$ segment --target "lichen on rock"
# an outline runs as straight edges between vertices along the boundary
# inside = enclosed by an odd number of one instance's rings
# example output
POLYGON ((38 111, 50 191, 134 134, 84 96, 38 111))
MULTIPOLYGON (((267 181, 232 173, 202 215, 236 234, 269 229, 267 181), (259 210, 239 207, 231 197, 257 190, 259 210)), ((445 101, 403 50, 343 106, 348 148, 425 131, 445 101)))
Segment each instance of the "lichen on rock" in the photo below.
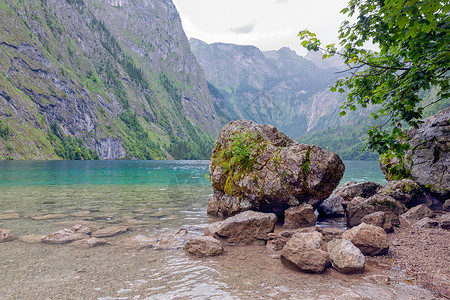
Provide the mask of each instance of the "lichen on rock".
POLYGON ((232 215, 247 210, 254 210, 275 213, 282 218, 285 210, 291 206, 298 205, 305 202, 317 207, 335 189, 343 175, 345 167, 340 158, 335 154, 314 145, 299 144, 273 126, 269 125, 261 125, 249 120, 239 120, 228 123, 222 130, 215 145, 210 162, 210 176, 215 195, 209 200, 208 213, 224 217, 232 215))

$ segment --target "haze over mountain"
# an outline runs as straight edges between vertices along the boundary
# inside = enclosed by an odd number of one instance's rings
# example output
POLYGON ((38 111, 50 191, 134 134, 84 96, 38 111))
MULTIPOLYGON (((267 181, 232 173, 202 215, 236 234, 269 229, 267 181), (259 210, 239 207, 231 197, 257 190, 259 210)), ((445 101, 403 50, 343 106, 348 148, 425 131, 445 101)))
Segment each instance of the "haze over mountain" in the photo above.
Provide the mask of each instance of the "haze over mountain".
POLYGON ((207 44, 192 37, 189 41, 193 52, 203 70, 215 96, 222 99, 225 108, 222 112, 233 118, 248 118, 260 123, 269 123, 278 127, 294 138, 300 137, 310 132, 325 128, 332 124, 346 121, 337 119, 338 109, 343 100, 341 95, 329 92, 329 86, 339 77, 334 73, 338 70, 336 63, 329 66, 323 63, 319 67, 312 61, 298 55, 288 48, 282 48, 277 51, 261 51, 256 47, 221 43, 207 44))

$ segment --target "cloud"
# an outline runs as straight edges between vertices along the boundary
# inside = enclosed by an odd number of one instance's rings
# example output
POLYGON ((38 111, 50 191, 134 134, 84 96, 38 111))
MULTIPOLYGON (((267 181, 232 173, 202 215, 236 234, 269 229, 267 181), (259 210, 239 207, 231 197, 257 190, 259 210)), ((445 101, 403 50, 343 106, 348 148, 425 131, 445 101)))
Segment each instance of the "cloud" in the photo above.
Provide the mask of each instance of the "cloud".
POLYGON ((255 26, 254 22, 253 24, 248 24, 246 25, 233 28, 230 28, 229 30, 235 33, 240 34, 246 34, 250 33, 254 30, 255 26))
POLYGON ((276 3, 279 4, 287 4, 288 2, 288 0, 277 0, 276 3))

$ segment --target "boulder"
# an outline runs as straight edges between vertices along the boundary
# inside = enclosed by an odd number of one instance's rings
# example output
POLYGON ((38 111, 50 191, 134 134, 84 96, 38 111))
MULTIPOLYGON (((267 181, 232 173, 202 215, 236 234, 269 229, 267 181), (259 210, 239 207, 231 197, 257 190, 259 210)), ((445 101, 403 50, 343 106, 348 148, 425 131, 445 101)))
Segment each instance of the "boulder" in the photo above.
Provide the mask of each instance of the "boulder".
POLYGON ((365 265, 365 257, 359 249, 351 242, 345 239, 335 239, 327 243, 327 250, 329 254, 331 263, 333 267, 341 273, 362 273, 364 269, 365 265))
POLYGON ((280 257, 282 264, 287 267, 299 271, 313 273, 323 273, 329 264, 330 263, 329 254, 325 251, 325 243, 322 234, 318 232, 314 232, 310 233, 295 233, 287 243, 281 252, 280 257))
POLYGON ((358 183, 353 181, 349 181, 339 188, 335 190, 334 195, 339 196, 343 198, 343 203, 348 203, 352 201, 356 197, 368 198, 372 196, 378 192, 382 187, 380 184, 372 182, 366 182, 358 183))
POLYGON ((317 217, 314 212, 313 205, 304 203, 298 206, 293 206, 285 210, 285 216, 283 228, 288 229, 293 229, 298 228, 309 227, 314 226, 317 220, 317 217))
POLYGON ((224 250, 220 242, 216 239, 210 236, 201 236, 194 238, 189 241, 185 244, 184 249, 187 253, 200 257, 209 256, 214 256, 222 254, 224 250))
POLYGON ((10 232, 9 230, 0 229, 0 242, 5 242, 13 240, 14 237, 13 236, 10 232))
POLYGON ((413 207, 417 205, 426 203, 427 200, 424 193, 423 189, 416 183, 410 179, 399 180, 390 181, 378 192, 381 194, 385 194, 390 196, 396 200, 404 204, 409 208, 413 207))
POLYGON ((380 227, 363 223, 346 231, 342 234, 342 238, 347 239, 360 249, 363 254, 371 256, 380 255, 387 253, 389 249, 388 237, 385 231, 380 227))
POLYGON ((449 107, 426 119, 420 124, 418 129, 413 128, 407 131, 407 135, 409 138, 410 149, 403 156, 408 159, 405 162, 405 170, 410 173, 412 180, 417 183, 424 189, 428 191, 442 200, 450 198, 450 174, 448 165, 450 160, 450 125, 449 121, 450 115, 450 107, 449 107))
POLYGON ((398 216, 391 212, 388 212, 378 211, 365 216, 361 219, 361 222, 364 223, 380 227, 384 229, 386 233, 394 232, 393 221, 395 224, 398 220, 398 216))
POLYGON ((342 206, 342 202, 344 202, 344 199, 340 196, 335 195, 331 195, 330 197, 325 200, 318 206, 317 210, 320 216, 331 217, 341 217, 345 215, 345 212, 343 207, 342 206))
POLYGON ((129 229, 128 227, 120 226, 110 226, 112 227, 108 227, 94 231, 92 234, 93 237, 101 238, 104 237, 109 237, 124 233, 128 231, 129 229))
POLYGON ((270 232, 273 232, 277 218, 275 214, 271 213, 264 213, 252 211, 245 211, 227 219, 221 222, 220 226, 211 224, 208 226, 217 226, 217 229, 213 235, 218 237, 228 244, 249 244, 260 243, 264 244, 267 239, 270 232))
POLYGON ((347 205, 346 210, 347 226, 356 226, 360 224, 363 217, 374 212, 380 211, 391 212, 391 221, 393 226, 398 226, 399 224, 398 216, 403 213, 407 210, 404 204, 387 195, 380 194, 376 194, 361 202, 356 203, 352 202, 347 205))
POLYGON ((428 218, 430 217, 426 217, 419 220, 412 225, 413 228, 418 229, 425 229, 436 228, 439 226, 439 222, 436 220, 428 218))
POLYGON ((415 222, 426 217, 434 217, 435 213, 425 205, 421 204, 410 209, 405 213, 401 215, 403 218, 411 222, 411 221, 415 222))
POLYGON ((439 224, 442 229, 449 230, 450 228, 450 213, 449 213, 442 215, 439 220, 439 224))
POLYGON ((93 247, 104 245, 108 244, 108 241, 105 239, 92 237, 84 240, 81 240, 80 243, 82 246, 93 247))
POLYGON ((74 241, 89 238, 89 235, 85 232, 90 232, 90 229, 85 226, 77 224, 70 228, 66 228, 44 236, 40 239, 43 243, 52 244, 64 244, 74 242, 74 241))
POLYGON ((207 213, 223 217, 230 216, 246 210, 251 210, 275 213, 282 218, 285 210, 291 206, 298 205, 304 202, 317 206, 332 193, 338 184, 343 175, 345 167, 339 157, 335 154, 319 147, 299 144, 271 125, 260 125, 252 121, 244 120, 229 122, 222 130, 215 145, 210 162, 210 177, 214 192, 208 203, 207 213))
POLYGON ((450 212, 450 199, 446 199, 448 200, 445 200, 443 205, 442 206, 442 210, 446 212, 450 212))
POLYGON ((319 232, 321 232, 324 238, 324 240, 328 242, 335 239, 339 239, 341 238, 343 233, 345 230, 339 228, 329 227, 319 228, 319 232))
POLYGON ((321 232, 321 228, 315 226, 311 226, 313 227, 299 228, 291 230, 284 230, 277 233, 269 233, 268 236, 268 240, 266 245, 266 249, 269 251, 278 251, 283 249, 286 244, 293 235, 297 233, 308 233, 315 232, 320 230, 321 232))

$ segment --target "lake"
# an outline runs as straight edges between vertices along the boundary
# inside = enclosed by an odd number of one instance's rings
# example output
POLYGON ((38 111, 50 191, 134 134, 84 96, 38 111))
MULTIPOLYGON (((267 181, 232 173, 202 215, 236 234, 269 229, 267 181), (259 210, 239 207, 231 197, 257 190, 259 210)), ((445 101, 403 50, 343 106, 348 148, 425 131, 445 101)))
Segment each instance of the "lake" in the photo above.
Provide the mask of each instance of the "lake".
MULTIPOLYGON (((277 282, 261 282, 256 286, 241 286, 246 282, 239 276, 251 276, 243 270, 232 270, 215 258, 196 259, 187 255, 181 250, 138 249, 131 247, 127 241, 139 234, 150 237, 157 237, 164 233, 184 227, 192 234, 201 234, 206 225, 219 219, 206 215, 207 202, 213 191, 206 175, 208 171, 208 161, 0 161, 0 228, 9 229, 18 239, 0 244, 1 273, 0 280, 0 299, 235 299, 297 299, 299 292, 277 282), (100 228, 119 225, 129 227, 131 231, 108 239, 111 244, 89 248, 81 248, 71 244, 55 245, 36 243, 36 238, 81 222, 100 228)), ((367 181, 386 182, 376 161, 347 161, 345 174, 341 184, 351 180, 359 182, 367 181)), ((311 283, 301 294, 306 298, 319 294, 335 293, 340 288, 333 285, 311 283)), ((340 287, 350 284, 343 280, 340 287)))

